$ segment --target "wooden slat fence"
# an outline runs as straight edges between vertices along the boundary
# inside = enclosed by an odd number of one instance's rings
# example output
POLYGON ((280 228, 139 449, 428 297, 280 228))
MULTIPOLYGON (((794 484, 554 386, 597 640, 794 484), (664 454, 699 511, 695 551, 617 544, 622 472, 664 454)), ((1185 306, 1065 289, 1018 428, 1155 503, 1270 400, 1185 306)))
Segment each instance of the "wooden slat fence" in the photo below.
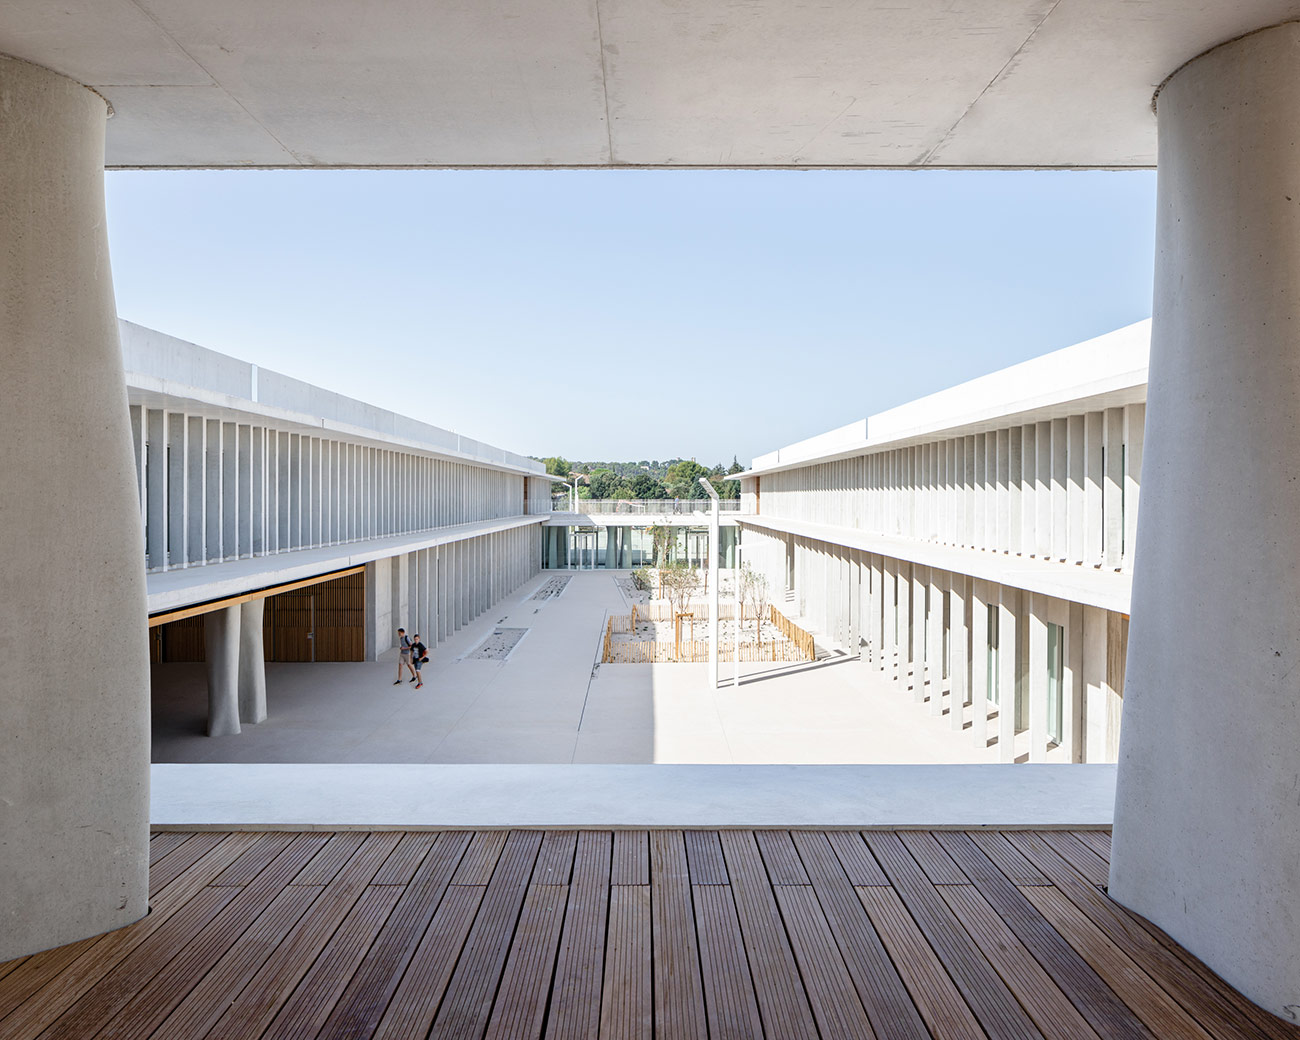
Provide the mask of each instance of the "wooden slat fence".
POLYGON ((806 660, 813 660, 816 656, 815 645, 813 636, 780 613, 774 605, 769 607, 771 621, 790 641, 796 645, 804 656, 797 659, 806 660))

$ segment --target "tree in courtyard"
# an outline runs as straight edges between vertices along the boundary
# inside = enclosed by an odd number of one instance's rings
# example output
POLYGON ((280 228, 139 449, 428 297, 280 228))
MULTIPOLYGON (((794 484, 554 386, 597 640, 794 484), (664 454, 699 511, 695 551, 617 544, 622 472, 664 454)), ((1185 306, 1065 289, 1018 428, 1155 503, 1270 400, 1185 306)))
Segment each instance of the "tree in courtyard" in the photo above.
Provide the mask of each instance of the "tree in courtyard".
POLYGON ((769 606, 769 583, 765 576, 753 570, 749 564, 744 564, 739 578, 742 606, 756 620, 756 641, 761 641, 761 624, 769 606))
POLYGON ((661 592, 670 602, 674 628, 676 653, 680 658, 680 620, 691 599, 700 588, 701 577, 698 571, 681 561, 659 570, 659 577, 661 592))
POLYGON ((665 567, 669 562, 676 539, 676 529, 667 525, 652 525, 646 529, 652 540, 653 559, 656 567, 665 567))

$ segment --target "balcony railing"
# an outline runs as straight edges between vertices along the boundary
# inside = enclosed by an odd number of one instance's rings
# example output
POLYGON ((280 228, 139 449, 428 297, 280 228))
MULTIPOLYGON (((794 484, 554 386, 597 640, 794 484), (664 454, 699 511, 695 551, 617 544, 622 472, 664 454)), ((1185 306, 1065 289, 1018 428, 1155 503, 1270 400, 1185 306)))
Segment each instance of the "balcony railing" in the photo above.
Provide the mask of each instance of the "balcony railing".
MULTIPOLYGON (((588 514, 681 514, 686 515, 696 512, 708 513, 712 507, 709 499, 670 499, 648 500, 606 499, 578 499, 577 512, 588 514)), ((571 511, 571 500, 566 496, 557 496, 554 501, 554 510, 558 512, 571 511)), ((740 512, 741 500, 721 500, 719 509, 724 512, 740 512)))

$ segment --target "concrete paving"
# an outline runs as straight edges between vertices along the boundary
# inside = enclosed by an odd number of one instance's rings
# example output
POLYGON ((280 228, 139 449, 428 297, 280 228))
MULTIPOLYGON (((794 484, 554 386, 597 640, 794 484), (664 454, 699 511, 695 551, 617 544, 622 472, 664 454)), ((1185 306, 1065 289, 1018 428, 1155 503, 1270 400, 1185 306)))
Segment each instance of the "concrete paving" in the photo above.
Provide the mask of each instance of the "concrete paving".
POLYGON ((442 645, 425 668, 424 689, 405 683, 394 687, 395 652, 377 663, 268 664, 267 672, 268 719, 233 736, 205 737, 206 690, 203 664, 154 665, 153 761, 157 763, 847 764, 870 763, 995 763, 997 749, 976 749, 967 733, 952 733, 945 718, 932 718, 865 665, 841 656, 806 664, 746 664, 739 689, 729 686, 731 667, 722 668, 726 687, 710 689, 707 665, 603 665, 598 662, 606 615, 630 610, 611 572, 577 572, 561 597, 536 602, 530 597, 552 573, 547 571, 442 645), (465 658, 500 626, 530 629, 504 662, 465 658))

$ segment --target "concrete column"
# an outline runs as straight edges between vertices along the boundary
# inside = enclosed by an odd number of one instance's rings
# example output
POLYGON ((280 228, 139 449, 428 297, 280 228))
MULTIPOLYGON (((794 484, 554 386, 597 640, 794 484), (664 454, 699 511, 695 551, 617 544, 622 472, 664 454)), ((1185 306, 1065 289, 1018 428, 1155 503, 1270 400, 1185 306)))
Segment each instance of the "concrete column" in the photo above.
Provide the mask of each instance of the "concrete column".
POLYGON ((238 716, 240 722, 255 724, 265 720, 267 716, 263 627, 265 599, 260 598, 240 604, 238 671, 238 716))
POLYGON ((972 741, 977 748, 987 748, 988 701, 988 608, 991 592, 987 583, 980 579, 971 579, 970 690, 972 717, 972 741))
POLYGON ((970 663, 970 652, 968 643, 967 606, 969 601, 967 591, 968 580, 966 576, 953 573, 950 579, 949 603, 950 625, 949 637, 950 649, 950 729, 960 732, 964 725, 964 708, 969 685, 970 663))
POLYGON ((897 561, 882 557, 881 572, 881 636, 878 666, 890 679, 897 660, 897 646, 896 629, 897 561))
POLYGON ((1029 733, 1030 737, 1029 762, 1040 762, 1045 761, 1048 741, 1048 604, 1046 598, 1038 594, 1025 594, 1028 601, 1028 661, 1029 733))
POLYGON ((125 925, 146 913, 149 761, 149 672, 140 502, 108 257, 103 196, 104 100, 72 80, 23 61, 0 56, 0 377, 0 556, 5 562, 4 593, 0 600, 0 808, 0 962, 125 925), (75 683, 52 660, 52 640, 62 633, 76 639, 84 668, 75 683))
POLYGON ((205 656, 208 686, 208 723, 207 732, 210 737, 240 734, 239 702, 241 608, 236 604, 204 615, 205 656))
POLYGON ((1109 893, 1147 918, 1263 1008, 1293 1021, 1300 1013, 1300 761, 1295 730, 1300 691, 1300 481, 1295 478, 1300 449, 1300 356, 1294 335, 1300 320, 1300 149, 1300 25, 1288 23, 1229 42, 1179 68, 1160 92, 1156 280, 1142 487, 1109 893))
POLYGON ((999 591, 998 630, 998 688, 999 692, 998 731, 999 760, 1004 763, 1010 763, 1015 761, 1016 701, 1017 674, 1019 670, 1019 652, 1017 637, 1017 619, 1020 595, 1019 590, 1002 586, 999 591))
POLYGON ((928 579, 927 569, 914 564, 912 568, 911 595, 911 682, 912 700, 917 703, 923 702, 926 694, 925 679, 926 675, 925 660, 926 614, 928 579))
POLYGON ((1103 556, 1102 485, 1103 473, 1102 456, 1104 415, 1100 412, 1089 412, 1084 417, 1083 465, 1084 473, 1084 495, 1083 514, 1084 564, 1093 567, 1100 566, 1103 556))
POLYGON ((932 716, 941 716, 943 703, 944 591, 947 584, 947 575, 942 571, 931 568, 929 586, 929 608, 926 656, 929 700, 928 713, 932 716))
POLYGON ((1086 605, 1083 609, 1083 656, 1082 661, 1083 677, 1082 734, 1084 762, 1097 763, 1106 761, 1107 671, 1107 623, 1106 610, 1086 605))
POLYGON ((910 688, 910 668, 911 640, 910 636, 912 585, 911 577, 912 565, 901 561, 896 564, 895 573, 896 577, 895 644, 896 684, 900 693, 907 693, 910 688))
POLYGON ((367 661, 376 661, 380 655, 393 645, 396 624, 393 620, 391 594, 391 564, 387 558, 365 564, 365 656, 367 661))

